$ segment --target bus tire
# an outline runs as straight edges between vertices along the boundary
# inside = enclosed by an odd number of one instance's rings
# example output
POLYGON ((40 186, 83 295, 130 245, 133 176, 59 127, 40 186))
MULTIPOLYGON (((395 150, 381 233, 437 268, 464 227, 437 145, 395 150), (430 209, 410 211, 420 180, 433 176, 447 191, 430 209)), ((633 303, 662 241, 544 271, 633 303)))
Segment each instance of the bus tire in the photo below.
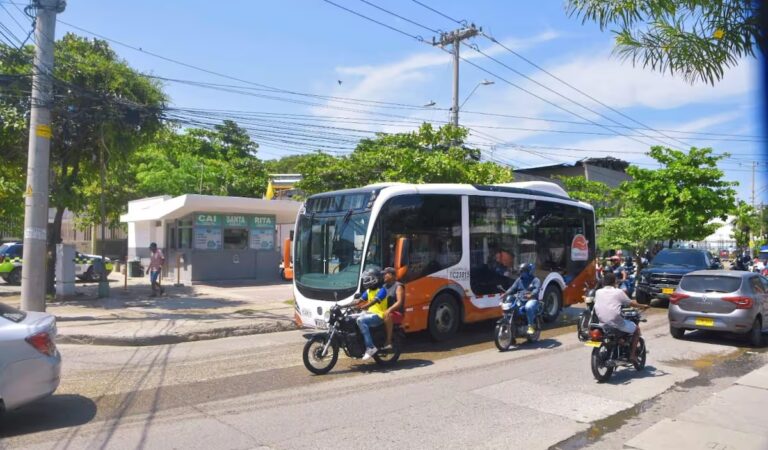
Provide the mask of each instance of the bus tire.
POLYGON ((544 322, 549 323, 555 321, 562 307, 562 293, 559 287, 554 283, 550 283, 545 290, 542 301, 543 303, 543 311, 542 315, 544 322))
POLYGON ((452 337, 458 329, 461 318, 459 307, 455 299, 452 295, 445 293, 440 293, 432 302, 430 309, 428 325, 430 334, 433 340, 438 341, 446 340, 452 337))

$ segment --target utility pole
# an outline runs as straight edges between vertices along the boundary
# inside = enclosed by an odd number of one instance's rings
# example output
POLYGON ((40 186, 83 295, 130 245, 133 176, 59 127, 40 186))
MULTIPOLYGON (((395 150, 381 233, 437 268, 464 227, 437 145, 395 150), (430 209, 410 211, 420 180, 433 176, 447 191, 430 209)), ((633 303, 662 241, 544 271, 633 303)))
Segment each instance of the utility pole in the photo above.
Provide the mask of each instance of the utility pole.
POLYGON ((23 252, 21 309, 33 311, 45 311, 47 252, 48 205, 49 187, 48 180, 51 131, 51 108, 53 100, 54 39, 55 33, 56 14, 62 12, 66 5, 65 0, 32 0, 32 6, 36 10, 35 31, 36 52, 34 57, 29 134, 27 185, 25 193, 24 243, 23 252))
POLYGON ((757 161, 753 161, 752 164, 752 204, 753 210, 755 207, 755 174, 757 163, 758 165, 757 161))
POLYGON ((444 47, 448 45, 452 45, 453 62, 453 70, 454 74, 453 81, 453 105, 451 109, 452 118, 451 119, 453 125, 458 127, 459 121, 459 75, 460 49, 461 41, 473 37, 482 32, 482 27, 478 28, 472 23, 470 26, 441 34, 440 39, 437 40, 433 37, 432 45, 437 46, 444 47))

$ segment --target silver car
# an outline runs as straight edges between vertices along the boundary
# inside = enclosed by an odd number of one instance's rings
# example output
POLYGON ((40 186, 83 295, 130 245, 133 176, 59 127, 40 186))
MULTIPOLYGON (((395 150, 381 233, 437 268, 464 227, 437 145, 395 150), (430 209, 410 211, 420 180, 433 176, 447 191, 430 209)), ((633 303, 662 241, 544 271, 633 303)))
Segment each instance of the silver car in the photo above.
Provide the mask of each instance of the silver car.
POLYGON ((0 302, 0 414, 5 410, 10 410, 52 394, 57 388, 60 382, 61 356, 55 345, 56 329, 55 317, 49 314, 40 312, 23 312, 0 302))
POLYGON ((686 274, 675 291, 670 297, 668 313, 671 335, 675 338, 682 338, 686 330, 711 330, 745 334, 753 346, 761 346, 763 342, 762 334, 767 319, 765 315, 768 310, 768 279, 755 273, 740 271, 712 270, 701 270, 686 274))

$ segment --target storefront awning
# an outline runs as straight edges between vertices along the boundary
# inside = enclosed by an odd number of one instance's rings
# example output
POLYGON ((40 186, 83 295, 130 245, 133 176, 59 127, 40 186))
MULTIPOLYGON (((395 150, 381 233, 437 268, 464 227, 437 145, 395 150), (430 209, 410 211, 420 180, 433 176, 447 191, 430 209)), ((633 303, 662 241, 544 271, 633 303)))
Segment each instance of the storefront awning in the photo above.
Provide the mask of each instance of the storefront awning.
POLYGON ((161 197, 149 199, 143 199, 129 202, 128 213, 120 216, 120 221, 125 223, 158 220, 171 220, 183 217, 194 212, 205 212, 227 214, 274 214, 278 224, 291 224, 295 222, 298 211, 302 203, 289 200, 269 200, 252 198, 216 196, 189 194, 178 197, 161 197))

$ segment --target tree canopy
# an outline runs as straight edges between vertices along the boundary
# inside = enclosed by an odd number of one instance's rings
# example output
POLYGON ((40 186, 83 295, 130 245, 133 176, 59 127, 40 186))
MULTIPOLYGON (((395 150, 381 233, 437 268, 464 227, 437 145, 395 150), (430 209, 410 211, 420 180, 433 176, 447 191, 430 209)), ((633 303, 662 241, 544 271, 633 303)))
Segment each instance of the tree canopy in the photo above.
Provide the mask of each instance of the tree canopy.
POLYGON ((560 176, 559 177, 570 197, 591 204, 595 209, 595 215, 599 221, 616 215, 619 207, 618 200, 615 195, 615 191, 605 184, 601 182, 588 180, 583 176, 574 176, 572 177, 560 176))
POLYGON ((711 219, 718 218, 725 220, 735 203, 735 191, 733 187, 738 183, 723 181, 723 172, 717 166, 717 162, 729 155, 713 155, 711 149, 692 147, 688 153, 663 147, 657 146, 651 148, 649 155, 663 166, 655 170, 630 166, 627 171, 634 181, 622 183, 622 191, 627 202, 649 213, 661 212, 673 222, 669 233, 666 238, 677 240, 701 240, 716 230, 717 225, 708 223, 711 219))
POLYGON ((683 76, 689 82, 703 81, 712 84, 722 79, 726 69, 735 66, 744 57, 756 57, 756 47, 765 55, 766 47, 760 28, 758 10, 760 2, 747 0, 568 0, 566 8, 569 15, 581 18, 583 23, 589 21, 598 23, 602 31, 610 27, 616 38, 614 51, 621 57, 654 70, 683 76))

